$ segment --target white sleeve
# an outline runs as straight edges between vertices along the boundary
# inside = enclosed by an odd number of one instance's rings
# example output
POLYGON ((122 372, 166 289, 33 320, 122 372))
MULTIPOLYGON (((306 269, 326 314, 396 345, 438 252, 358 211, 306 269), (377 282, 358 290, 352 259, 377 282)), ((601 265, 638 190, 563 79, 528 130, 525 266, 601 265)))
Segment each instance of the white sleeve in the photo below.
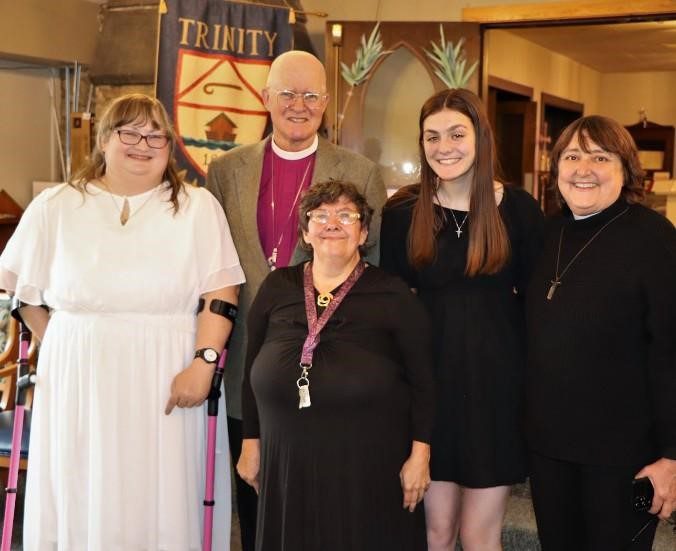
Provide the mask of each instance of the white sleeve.
POLYGON ((199 189, 200 200, 196 202, 199 206, 195 221, 195 243, 199 265, 200 294, 244 283, 245 279, 223 209, 213 195, 205 189, 199 189))
POLYGON ((16 296, 23 302, 34 305, 44 304, 43 294, 49 283, 49 276, 51 259, 50 244, 47 219, 48 201, 52 193, 43 192, 30 203, 24 212, 18 225, 0 257, 0 287, 16 296))

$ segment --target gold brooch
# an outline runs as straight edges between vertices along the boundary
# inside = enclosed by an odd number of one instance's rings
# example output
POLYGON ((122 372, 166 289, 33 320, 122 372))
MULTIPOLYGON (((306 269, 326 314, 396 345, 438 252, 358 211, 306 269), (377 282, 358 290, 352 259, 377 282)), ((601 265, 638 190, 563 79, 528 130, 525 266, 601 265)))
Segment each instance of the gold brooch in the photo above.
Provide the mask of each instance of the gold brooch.
POLYGON ((317 298, 317 305, 321 307, 327 307, 332 299, 334 298, 332 294, 329 292, 325 293, 320 293, 317 298))

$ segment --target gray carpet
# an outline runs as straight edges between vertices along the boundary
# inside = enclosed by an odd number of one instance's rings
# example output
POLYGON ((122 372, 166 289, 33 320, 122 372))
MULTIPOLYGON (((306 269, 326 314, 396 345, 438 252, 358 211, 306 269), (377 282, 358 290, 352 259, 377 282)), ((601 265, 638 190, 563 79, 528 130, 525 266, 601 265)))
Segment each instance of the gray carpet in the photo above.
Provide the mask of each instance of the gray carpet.
MULTIPOLYGON (((503 533, 503 543, 504 551, 541 551, 537 538, 534 515, 527 485, 517 485, 513 489, 508 506, 503 533)), ((19 482, 19 489, 14 526, 12 551, 20 551, 22 538, 23 498, 25 486, 25 473, 20 473, 19 482)), ((671 526, 662 521, 658 528, 653 551, 676 551, 676 534, 671 526)), ((241 551, 241 545, 236 514, 234 512, 231 545, 231 551, 241 551)), ((5 495, 4 488, 0 493, 0 512, 4 519, 5 495)), ((459 545, 457 550, 462 550, 459 545)))

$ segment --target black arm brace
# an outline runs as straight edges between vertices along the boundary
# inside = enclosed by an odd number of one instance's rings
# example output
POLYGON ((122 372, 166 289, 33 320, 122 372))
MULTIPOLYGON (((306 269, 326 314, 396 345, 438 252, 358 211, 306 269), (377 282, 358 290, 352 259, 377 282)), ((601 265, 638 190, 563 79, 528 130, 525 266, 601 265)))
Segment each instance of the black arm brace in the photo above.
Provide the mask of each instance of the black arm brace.
MULTIPOLYGON (((210 301, 209 310, 213 313, 229 319, 234 325, 238 311, 238 307, 226 301, 218 299, 214 299, 210 301)), ((196 314, 198 314, 203 311, 205 304, 205 300, 200 297, 196 314)))
MULTIPOLYGON (((21 316, 19 311, 22 307, 30 305, 21 301, 15 296, 12 297, 10 315, 19 322, 25 325, 25 322, 21 316)), ((44 305, 39 305, 49 313, 49 306, 42 304, 44 305)))

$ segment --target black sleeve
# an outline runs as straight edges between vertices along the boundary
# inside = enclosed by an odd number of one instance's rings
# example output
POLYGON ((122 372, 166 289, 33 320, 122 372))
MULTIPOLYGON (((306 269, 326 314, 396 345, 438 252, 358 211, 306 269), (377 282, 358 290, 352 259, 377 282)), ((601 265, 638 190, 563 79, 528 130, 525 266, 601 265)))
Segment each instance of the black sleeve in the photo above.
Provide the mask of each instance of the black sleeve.
POLYGON ((517 274, 517 293, 523 297, 528 284, 536 261, 542 251, 544 231, 544 216, 536 200, 527 192, 521 191, 517 203, 516 215, 519 228, 519 236, 518 251, 513 252, 518 255, 517 274))
POLYGON ((659 219, 659 232, 651 232, 652 240, 645 246, 651 253, 649 261, 645 263, 643 272, 644 276, 642 289, 646 304, 646 325, 649 346, 648 355, 648 367, 659 450, 662 457, 676 459, 676 292, 674 286, 676 279, 676 229, 665 219, 659 219))
POLYGON ((418 288, 416 271, 409 264, 407 251, 408 233, 410 221, 406 209, 399 207, 391 207, 385 206, 382 215, 380 239, 380 267, 387 272, 404 280, 410 288, 418 288))
POLYGON ((247 346, 242 387, 242 400, 243 438, 260 438, 258 411, 255 397, 250 382, 250 376, 252 365, 260 350, 265 340, 267 331, 271 307, 274 301, 275 289, 274 288, 274 272, 266 277, 254 299, 250 308, 247 319, 247 346))
POLYGON ((432 363, 432 350, 430 321, 427 313, 419 299, 399 282, 397 287, 401 286, 401 290, 397 295, 397 300, 392 301, 393 309, 390 314, 395 326, 394 331, 400 354, 401 362, 404 368, 404 377, 410 386, 411 398, 411 421, 412 439, 430 444, 435 414, 435 390, 432 363))

